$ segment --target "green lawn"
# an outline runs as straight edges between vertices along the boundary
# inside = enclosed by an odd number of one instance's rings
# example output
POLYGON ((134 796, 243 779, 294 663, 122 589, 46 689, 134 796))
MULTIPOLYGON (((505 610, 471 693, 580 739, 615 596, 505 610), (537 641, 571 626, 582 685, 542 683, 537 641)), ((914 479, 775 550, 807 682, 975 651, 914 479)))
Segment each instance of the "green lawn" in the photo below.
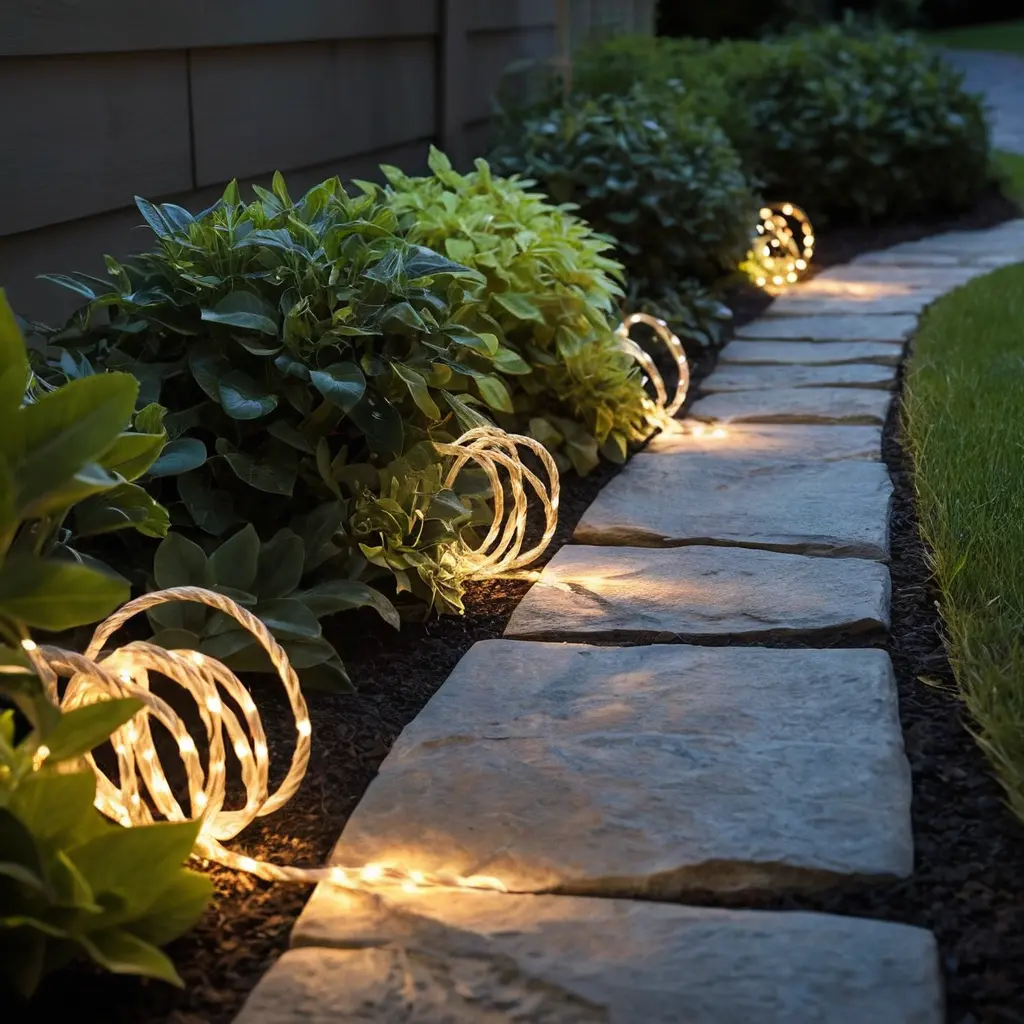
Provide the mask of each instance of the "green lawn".
POLYGON ((975 26, 929 33, 926 36, 927 40, 936 45, 959 49, 1001 51, 1024 54, 1024 19, 1015 21, 975 26))
POLYGON ((992 160, 994 169, 999 178, 1004 195, 1024 210, 1024 154, 1011 153, 1004 151, 995 151, 992 160))
POLYGON ((1024 821, 1024 264, 994 272, 939 300, 926 314, 909 362, 904 409, 904 429, 914 458, 922 533, 931 549, 951 661, 982 747, 993 762, 1015 813, 1024 821))

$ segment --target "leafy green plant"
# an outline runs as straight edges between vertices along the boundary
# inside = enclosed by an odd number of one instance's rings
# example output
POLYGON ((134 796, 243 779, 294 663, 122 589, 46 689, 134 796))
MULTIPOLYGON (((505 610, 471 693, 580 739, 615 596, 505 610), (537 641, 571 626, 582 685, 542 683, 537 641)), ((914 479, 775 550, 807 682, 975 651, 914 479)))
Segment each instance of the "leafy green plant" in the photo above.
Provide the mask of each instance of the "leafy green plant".
POLYGON ((768 194, 797 202, 818 222, 896 220, 971 207, 988 181, 988 133, 980 99, 963 91, 962 77, 912 36, 834 26, 772 46, 754 73, 741 75, 733 84, 747 99, 755 133, 746 158, 768 194))
MULTIPOLYGON (((279 174, 271 191, 257 188, 255 202, 243 204, 233 183, 214 206, 194 216, 177 206, 137 202, 158 240, 155 250, 122 264, 108 258, 109 282, 79 274, 52 278, 88 300, 63 329, 45 332, 74 362, 127 370, 139 378, 145 399, 166 404, 175 491, 158 488, 177 528, 220 539, 250 520, 264 539, 272 537, 294 508, 311 508, 336 500, 341 511, 334 537, 344 578, 366 580, 391 572, 399 586, 444 609, 460 607, 461 581, 448 590, 432 588, 446 548, 455 545, 487 496, 474 497, 456 516, 447 514, 403 533, 404 543, 423 555, 407 584, 404 571, 373 553, 390 542, 352 528, 349 517, 370 502, 366 489, 412 450, 432 452, 431 442, 453 440, 465 427, 487 421, 484 413, 513 411, 500 366, 510 356, 492 331, 476 331, 481 274, 399 236, 396 212, 370 195, 349 196, 336 178, 322 183, 293 203, 279 174)), ((450 504, 452 493, 418 494, 417 502, 450 504)), ((421 474, 419 484, 439 487, 440 470, 421 474)))
POLYGON ((750 226, 756 220, 756 203, 736 153, 715 121, 692 114, 684 104, 668 102, 661 93, 651 95, 637 86, 627 96, 577 97, 520 126, 510 126, 493 159, 496 172, 519 173, 537 179, 557 202, 575 202, 593 227, 618 239, 618 252, 640 294, 655 301, 678 297, 680 284, 689 278, 708 283, 735 272, 749 245, 750 226))
POLYGON ((143 410, 135 419, 150 431, 129 431, 139 385, 129 374, 96 375, 50 390, 33 381, 26 350, 4 295, 0 290, 0 666, 0 694, 23 714, 28 731, 18 741, 15 710, 0 711, 0 984, 20 999, 29 997, 45 973, 82 951, 107 969, 179 981, 171 963, 157 947, 193 925, 211 893, 208 881, 181 868, 192 849, 199 823, 164 824, 131 830, 112 825, 93 806, 97 782, 91 770, 80 770, 76 762, 140 709, 136 700, 107 700, 62 713, 48 698, 24 647, 31 629, 63 631, 101 619, 128 597, 128 583, 72 551, 63 542, 69 520, 90 533, 132 525, 158 533, 166 521, 149 499, 136 498, 131 482, 156 461, 164 442, 157 411, 143 410))
MULTIPOLYGON (((176 533, 169 534, 157 549, 154 564, 155 583, 160 589, 182 586, 200 587, 221 593, 250 610, 278 638, 305 686, 339 690, 351 688, 350 680, 334 648, 322 636, 320 617, 359 607, 373 607, 397 629, 400 618, 391 603, 377 591, 360 581, 335 577, 302 588, 300 584, 337 552, 330 539, 340 520, 340 507, 329 503, 294 524, 301 530, 283 528, 264 544, 250 523, 220 545, 208 556, 201 546, 176 533)), ((171 649, 191 649, 207 654, 236 671, 276 672, 256 638, 230 617, 209 607, 193 603, 176 602, 152 607, 147 614, 154 632, 153 642, 171 649)))
MULTIPOLYGON (((394 166, 382 167, 389 184, 386 195, 406 236, 480 272, 485 278, 479 327, 497 332, 502 344, 496 362, 511 384, 514 414, 498 414, 499 423, 513 430, 532 433, 555 450, 563 469, 570 463, 582 474, 595 466, 599 449, 615 461, 624 460, 628 443, 642 440, 652 430, 643 411, 644 388, 635 364, 621 349, 613 331, 619 318, 622 266, 605 254, 613 246, 572 213, 571 205, 553 206, 542 194, 530 191, 531 181, 493 176, 485 160, 477 159, 474 173, 457 174, 444 154, 431 147, 429 177, 409 177, 394 166)), ((378 186, 363 183, 369 193, 378 194, 378 186)))

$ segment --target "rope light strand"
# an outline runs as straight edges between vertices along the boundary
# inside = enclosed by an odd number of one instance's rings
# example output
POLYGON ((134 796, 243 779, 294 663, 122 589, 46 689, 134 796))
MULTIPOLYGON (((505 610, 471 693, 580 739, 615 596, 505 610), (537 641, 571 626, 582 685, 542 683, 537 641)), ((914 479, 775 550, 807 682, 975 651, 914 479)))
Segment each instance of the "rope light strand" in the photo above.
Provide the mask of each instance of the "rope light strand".
MULTIPOLYGON (((392 864, 307 868, 279 865, 227 850, 223 843, 236 837, 252 821, 282 808, 296 792, 308 767, 312 727, 297 676, 282 648, 259 619, 225 596, 201 588, 181 587, 150 593, 128 603, 99 625, 84 655, 27 641, 23 644, 51 700, 65 711, 104 699, 135 697, 144 707, 110 737, 119 769, 116 783, 88 755, 85 759, 97 777, 96 807, 103 813, 126 827, 149 824, 159 817, 171 821, 202 820, 194 855, 266 880, 312 884, 323 882, 354 889, 392 885, 409 890, 431 887, 506 891, 502 881, 488 876, 462 876, 452 872, 423 872, 392 864), (195 601, 229 615, 254 636, 267 653, 283 685, 294 718, 296 741, 288 772, 273 794, 268 791, 269 753, 264 729, 253 697, 237 677, 218 660, 194 651, 170 650, 137 640, 101 656, 104 644, 128 619, 152 607, 176 601, 195 601), (206 769, 199 755, 200 747, 178 714, 150 688, 150 673, 157 673, 181 687, 195 702, 205 734, 206 769), (190 809, 187 814, 174 796, 154 741, 151 721, 162 724, 175 742, 186 777, 190 809), (243 809, 225 809, 229 746, 235 756, 246 798, 243 809), (59 679, 69 679, 62 698, 59 694, 59 679)), ((38 748, 36 768, 44 765, 48 750, 38 748)))
POLYGON ((666 426, 685 401, 689 386, 690 376, 687 358, 682 343, 664 320, 642 313, 633 313, 626 317, 616 332, 620 340, 620 347, 638 362, 654 387, 655 393, 651 418, 662 427, 666 426), (670 402, 664 379, 649 353, 631 337, 632 328, 638 324, 642 324, 652 329, 668 350, 675 362, 678 378, 675 392, 670 402))
POLYGON ((463 468, 472 461, 483 469, 490 484, 493 497, 493 517, 485 539, 475 549, 464 542, 455 554, 468 579, 481 579, 518 573, 534 562, 549 546, 556 529, 560 487, 557 465, 545 447, 531 437, 506 433, 494 427, 477 427, 466 432, 451 444, 436 444, 437 451, 453 460, 444 481, 445 487, 452 487, 463 468), (544 531, 537 544, 524 551, 531 493, 543 509, 545 521, 544 531), (525 448, 540 460, 546 477, 546 483, 524 464, 519 454, 519 448, 525 448), (501 469, 505 470, 508 480, 503 483, 501 469))
POLYGON ((760 210, 760 219, 748 258, 753 279, 759 287, 782 287, 796 282, 806 271, 813 256, 815 239, 811 223, 802 209, 790 203, 780 205, 766 206, 760 210))

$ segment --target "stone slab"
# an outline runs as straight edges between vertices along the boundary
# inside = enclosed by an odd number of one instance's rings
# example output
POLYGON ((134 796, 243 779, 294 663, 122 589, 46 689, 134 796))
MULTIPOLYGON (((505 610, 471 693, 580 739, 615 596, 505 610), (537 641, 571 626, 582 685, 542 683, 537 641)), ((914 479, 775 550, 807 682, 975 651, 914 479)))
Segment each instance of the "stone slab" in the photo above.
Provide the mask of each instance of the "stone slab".
POLYGON ((638 454, 605 486, 585 512, 573 535, 574 543, 644 547, 668 547, 692 544, 736 546, 834 557, 889 558, 889 516, 892 486, 886 466, 879 462, 794 461, 754 459, 715 459, 704 454, 638 454))
POLYGON ((814 636, 888 628, 889 619, 889 573, 885 565, 864 559, 824 558, 743 548, 692 546, 663 549, 569 545, 559 550, 515 610, 504 633, 509 637, 548 638, 668 639, 737 636, 750 639, 799 635, 814 636))
POLYGON ((371 863, 496 877, 513 892, 676 899, 696 891, 741 892, 814 890, 842 880, 906 877, 913 871, 910 770, 904 753, 893 670, 886 652, 872 649, 793 650, 746 647, 635 646, 623 648, 494 640, 476 644, 397 742, 350 818, 330 859, 340 867, 371 863))
POLYGON ((823 315, 815 316, 762 317, 737 329, 736 337, 749 339, 835 341, 885 341, 896 342, 905 339, 916 328, 917 318, 911 315, 823 315))
POLYGON ((754 341, 735 340, 727 344, 720 353, 719 364, 767 365, 840 365, 850 363, 874 363, 888 365, 899 365, 904 349, 903 343, 875 342, 866 341, 819 343, 804 341, 754 341))
POLYGON ((757 912, 669 906, 641 902, 491 894, 422 893, 368 905, 365 898, 338 894, 333 900, 318 892, 300 921, 295 941, 323 940, 325 946, 305 945, 284 954, 250 996, 236 1024, 337 1024, 345 1021, 382 1024, 839 1024, 942 1024, 942 987, 936 943, 928 931, 900 924, 803 912, 757 912))
POLYGON ((800 293, 838 296, 851 292, 867 295, 882 295, 903 294, 935 297, 964 284, 986 272, 983 268, 957 265, 927 267, 879 266, 854 263, 830 267, 804 285, 799 285, 800 293))
POLYGON ((862 255, 853 261, 853 265, 888 264, 907 259, 915 261, 946 256, 961 264, 991 265, 995 262, 1011 262, 1024 260, 1024 219, 1017 219, 988 230, 948 232, 901 244, 879 252, 862 255))
POLYGON ((727 426, 712 426, 699 421, 689 419, 678 421, 676 429, 663 432, 652 438, 645 450, 645 454, 684 454, 713 456, 716 460, 761 458, 779 461, 825 461, 849 459, 881 460, 882 427, 878 426, 817 426, 758 424, 734 424, 727 426))
POLYGON ((734 391, 759 390, 767 388, 850 387, 889 389, 893 386, 896 374, 896 366, 880 364, 845 363, 833 365, 773 365, 751 366, 723 365, 699 382, 701 392, 710 393, 734 391))
POLYGON ((791 388, 755 391, 724 392, 703 397, 695 402, 690 411, 692 418, 727 423, 751 422, 764 423, 869 425, 885 423, 892 397, 887 390, 848 388, 791 388))
POLYGON ((901 314, 919 315, 942 292, 927 292, 916 290, 903 293, 872 296, 845 295, 803 294, 796 292, 781 294, 762 315, 767 318, 802 316, 841 315, 846 316, 885 316, 901 314))

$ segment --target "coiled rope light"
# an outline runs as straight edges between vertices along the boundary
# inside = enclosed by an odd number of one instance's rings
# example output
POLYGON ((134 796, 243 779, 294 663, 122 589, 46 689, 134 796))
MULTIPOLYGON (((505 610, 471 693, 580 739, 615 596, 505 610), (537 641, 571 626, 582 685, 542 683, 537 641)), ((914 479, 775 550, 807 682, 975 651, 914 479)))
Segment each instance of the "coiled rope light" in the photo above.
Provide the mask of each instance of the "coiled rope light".
POLYGON ((791 203, 763 207, 760 211, 760 222, 757 227, 748 261, 754 281, 760 287, 779 287, 796 282, 806 271, 813 256, 815 240, 812 225, 803 210, 791 203))
MULTIPOLYGON (((193 855, 270 881, 312 884, 323 882, 354 889, 395 884, 409 891, 428 888, 507 890, 502 881, 486 875, 462 876, 454 872, 423 872, 399 865, 381 863, 313 868, 282 866, 234 852, 223 846, 255 820, 281 809, 297 792, 309 764, 312 726, 298 678, 283 649, 261 620, 226 596, 201 588, 179 587, 150 593, 129 602, 98 626, 84 655, 24 640, 23 645, 51 701, 66 711, 103 699, 134 697, 144 707, 111 735, 110 741, 117 759, 117 783, 103 771, 90 753, 84 758, 97 777, 96 808, 125 827, 150 824, 158 817, 171 821, 202 820, 193 855), (269 750, 261 718, 252 696, 235 674, 218 660, 195 651, 170 650, 139 640, 102 655, 105 643, 130 618, 153 607, 176 601, 193 601, 225 613, 256 638, 266 652, 284 688, 295 723, 296 741, 287 773, 273 794, 269 790, 269 750), (200 747, 177 712, 150 688, 150 673, 156 673, 181 687, 194 701, 205 733, 206 769, 199 755, 200 747), (176 744, 186 778, 189 812, 176 800, 154 741, 151 721, 162 724, 176 744), (237 761, 246 804, 240 809, 225 809, 229 746, 237 761), (58 682, 69 679, 62 697, 58 682)), ((538 441, 484 426, 467 431, 453 443, 436 447, 453 459, 444 483, 450 487, 470 460, 482 467, 493 489, 494 515, 487 536, 477 549, 464 544, 455 556, 468 566, 467 578, 491 577, 524 569, 548 547, 556 527, 560 479, 553 459, 538 441), (531 490, 544 509, 545 528, 539 543, 523 552, 531 490), (521 446, 538 456, 547 477, 547 485, 518 457, 521 446), (507 472, 509 495, 507 500, 499 468, 507 472)), ((34 760, 37 768, 44 764, 49 751, 41 745, 34 760)))
POLYGON ((463 468, 471 461, 482 467, 490 483, 493 499, 493 518, 486 537, 476 549, 463 542, 453 554, 466 579, 481 579, 516 574, 534 562, 548 547, 556 529, 560 487, 558 470, 553 458, 541 443, 530 437, 506 433, 494 427, 477 427, 466 432, 451 444, 435 444, 437 451, 454 459, 443 482, 445 487, 452 487, 463 468), (524 551, 531 491, 543 509, 545 521, 543 534, 537 544, 524 551), (518 448, 525 448, 540 460, 547 478, 546 484, 521 461, 518 448), (500 469, 507 472, 509 496, 506 500, 500 469))
MULTIPOLYGON (((392 884, 408 889, 433 887, 505 890, 499 879, 442 872, 424 873, 399 865, 375 864, 311 868, 283 866, 236 853, 224 847, 255 819, 281 809, 298 790, 308 766, 312 728, 299 680, 283 649, 260 620, 227 597, 201 588, 181 587, 149 593, 126 604, 98 626, 84 655, 26 640, 23 645, 45 687, 48 698, 66 711, 103 699, 136 697, 143 709, 110 736, 118 766, 118 782, 113 781, 88 754, 85 759, 97 777, 96 808, 125 827, 150 824, 158 817, 174 821, 202 820, 193 855, 269 880, 313 884, 323 881, 353 889, 392 884), (176 601, 198 602, 230 616, 255 637, 269 657, 283 685, 295 721, 296 741, 288 772, 276 791, 269 793, 269 753, 263 723, 250 693, 232 671, 215 659, 194 651, 170 650, 139 640, 101 655, 105 643, 128 619, 152 607, 176 601), (150 688, 150 673, 156 673, 179 685, 194 701, 205 732, 206 766, 204 771, 199 746, 176 711, 150 688), (153 738, 152 720, 163 726, 175 742, 186 776, 190 813, 185 812, 173 793, 153 738), (246 799, 242 809, 225 809, 229 745, 237 761, 246 799), (59 696, 59 679, 69 678, 63 697, 59 696)), ((36 756, 36 768, 44 764, 49 750, 40 746, 36 756)))
POLYGON ((650 418, 660 426, 665 427, 685 401, 690 381, 688 361, 682 344, 665 321, 644 313, 633 313, 626 317, 617 330, 621 348, 638 362, 654 387, 653 411, 650 418), (631 337, 632 328, 639 323, 648 326, 667 348, 676 365, 678 377, 675 392, 670 402, 664 380, 651 355, 631 337))

